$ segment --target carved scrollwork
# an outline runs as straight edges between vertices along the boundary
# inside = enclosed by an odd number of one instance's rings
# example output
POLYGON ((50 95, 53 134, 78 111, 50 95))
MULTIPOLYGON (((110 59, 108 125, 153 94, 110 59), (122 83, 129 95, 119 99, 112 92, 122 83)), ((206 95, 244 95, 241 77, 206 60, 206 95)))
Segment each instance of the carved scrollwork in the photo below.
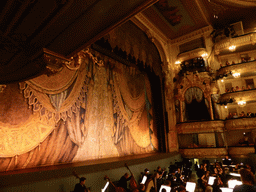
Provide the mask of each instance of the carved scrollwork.
POLYGON ((197 87, 201 89, 203 91, 205 98, 210 98, 211 94, 212 94, 211 81, 208 79, 212 78, 207 73, 197 73, 187 72, 187 73, 183 78, 179 84, 177 86, 178 90, 178 94, 176 96, 177 99, 181 101, 183 101, 185 96, 185 92, 186 92, 188 88, 193 87, 197 87))
POLYGON ((6 85, 0 85, 0 93, 2 93, 6 87, 6 85))

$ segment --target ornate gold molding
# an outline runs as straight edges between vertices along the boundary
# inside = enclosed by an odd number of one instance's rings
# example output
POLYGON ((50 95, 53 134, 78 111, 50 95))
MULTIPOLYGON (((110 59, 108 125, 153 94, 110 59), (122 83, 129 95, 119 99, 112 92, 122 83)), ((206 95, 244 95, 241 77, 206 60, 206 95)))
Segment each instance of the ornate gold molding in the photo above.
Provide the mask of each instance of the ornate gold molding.
POLYGON ((256 61, 251 61, 249 62, 237 64, 231 64, 233 65, 223 67, 218 70, 216 76, 217 74, 217 76, 226 74, 231 72, 234 73, 241 73, 239 74, 244 73, 254 71, 256 67, 256 61))
POLYGON ((184 53, 182 53, 177 56, 177 60, 183 61, 194 58, 199 57, 201 57, 201 55, 207 52, 206 49, 207 48, 198 48, 184 53))
POLYGON ((256 89, 251 90, 241 91, 226 93, 221 95, 219 99, 221 101, 226 101, 230 99, 234 99, 236 101, 234 102, 243 101, 250 101, 255 100, 256 90, 256 89))
POLYGON ((0 93, 2 93, 6 87, 6 85, 0 85, 0 93))
POLYGON ((225 121, 225 128, 228 130, 245 129, 251 129, 256 127, 256 118, 239 118, 237 119, 230 119, 225 121))
POLYGON ((254 147, 229 147, 229 154, 232 156, 236 156, 245 157, 249 155, 250 153, 254 153, 254 147))
POLYGON ((192 32, 188 34, 178 38, 171 40, 171 44, 182 44, 184 43, 192 40, 203 36, 207 36, 209 34, 213 31, 213 27, 209 25, 209 26, 202 28, 198 30, 192 32))
POLYGON ((251 33, 253 34, 249 34, 234 38, 228 38, 221 41, 215 44, 215 53, 218 55, 221 51, 226 50, 232 45, 241 46, 248 45, 252 44, 253 46, 256 42, 256 33, 251 33))
POLYGON ((212 93, 211 82, 211 78, 208 74, 208 72, 204 72, 198 73, 195 74, 191 72, 187 72, 183 78, 182 78, 181 82, 177 85, 178 89, 178 93, 176 96, 177 99, 181 101, 184 101, 185 93, 189 87, 198 87, 203 91, 205 99, 206 98, 210 98, 212 93))
POLYGON ((180 149, 179 151, 183 157, 188 158, 217 158, 225 156, 228 154, 226 148, 198 148, 196 149, 180 149))
POLYGON ((191 122, 181 123, 176 125, 177 130, 178 134, 191 133, 199 133, 216 132, 223 132, 224 128, 224 121, 218 120, 214 121, 209 121, 191 122))
POLYGON ((68 69, 73 70, 78 70, 80 67, 83 61, 86 57, 90 57, 88 58, 92 59, 93 63, 98 65, 100 66, 104 66, 104 64, 102 60, 98 60, 98 58, 92 54, 90 49, 88 48, 85 49, 79 52, 72 57, 70 58, 66 58, 66 57, 62 55, 49 50, 45 48, 43 50, 43 59, 46 64, 47 74, 48 75, 52 75, 57 73, 63 69, 63 66, 66 66, 68 69))

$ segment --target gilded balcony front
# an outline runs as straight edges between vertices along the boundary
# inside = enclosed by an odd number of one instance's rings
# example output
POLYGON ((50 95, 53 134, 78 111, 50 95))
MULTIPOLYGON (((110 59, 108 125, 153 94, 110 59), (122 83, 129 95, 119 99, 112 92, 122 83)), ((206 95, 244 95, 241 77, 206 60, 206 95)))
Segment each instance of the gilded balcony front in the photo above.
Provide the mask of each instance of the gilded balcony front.
POLYGON ((215 120, 213 121, 208 121, 192 122, 188 122, 177 124, 176 126, 178 134, 199 133, 219 132, 223 132, 224 128, 224 121, 220 120, 215 120))
POLYGON ((226 130, 230 130, 245 129, 245 130, 252 129, 256 127, 256 117, 252 118, 246 117, 248 118, 241 118, 225 120, 225 128, 226 130))
POLYGON ((256 93, 256 89, 251 89, 253 90, 248 90, 232 92, 222 94, 219 99, 221 101, 227 101, 232 98, 233 99, 237 102, 242 101, 246 101, 246 102, 250 101, 254 101, 255 99, 256 93))
POLYGON ((234 75, 234 73, 239 73, 241 74, 255 71, 256 65, 256 60, 252 60, 254 61, 251 61, 244 63, 233 64, 228 66, 223 67, 218 70, 216 75, 218 76, 230 73, 231 71, 234 75))
POLYGON ((179 152, 181 153, 182 157, 187 158, 220 158, 226 156, 228 153, 226 148, 199 148, 195 149, 180 149, 179 152))

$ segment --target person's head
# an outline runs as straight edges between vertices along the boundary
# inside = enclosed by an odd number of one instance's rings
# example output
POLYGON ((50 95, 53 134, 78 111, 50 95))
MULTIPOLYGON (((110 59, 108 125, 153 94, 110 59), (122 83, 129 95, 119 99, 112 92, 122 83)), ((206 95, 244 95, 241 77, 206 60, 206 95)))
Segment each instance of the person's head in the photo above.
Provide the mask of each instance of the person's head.
POLYGON ((160 176, 158 172, 155 172, 154 174, 154 178, 158 179, 160 176))
POLYGON ((129 178, 129 174, 127 173, 125 173, 124 176, 126 179, 129 178))
POLYGON ((86 178, 85 177, 81 177, 80 180, 80 184, 84 185, 85 183, 86 178))
POLYGON ((147 168, 144 170, 144 174, 149 174, 149 170, 147 168))
POLYGON ((253 184, 251 185, 255 184, 255 178, 253 174, 250 170, 246 169, 242 169, 238 172, 240 173, 242 182, 244 183, 253 184))
POLYGON ((159 165, 157 168, 157 171, 161 171, 161 167, 159 165))
POLYGON ((138 189, 141 191, 145 191, 145 185, 143 184, 139 184, 138 189))
POLYGON ((164 185, 169 186, 171 186, 171 181, 170 180, 166 180, 164 183, 164 185))

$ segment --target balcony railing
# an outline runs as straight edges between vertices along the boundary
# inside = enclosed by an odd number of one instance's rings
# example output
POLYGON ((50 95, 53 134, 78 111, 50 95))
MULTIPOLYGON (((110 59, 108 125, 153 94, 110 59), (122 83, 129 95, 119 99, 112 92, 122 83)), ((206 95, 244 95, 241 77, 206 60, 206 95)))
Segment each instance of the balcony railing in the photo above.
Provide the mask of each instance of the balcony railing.
POLYGON ((179 151, 183 157, 190 158, 219 158, 227 155, 228 153, 226 148, 197 148, 195 149, 180 149, 179 151))
POLYGON ((222 120, 216 120, 212 121, 208 121, 190 122, 186 122, 177 124, 176 126, 178 134, 187 133, 199 133, 216 132, 223 132, 224 128, 224 121, 222 120))
POLYGON ((243 63, 234 64, 222 67, 218 70, 216 76, 220 78, 225 76, 226 75, 231 73, 229 72, 236 73, 240 73, 241 76, 243 73, 254 72, 256 67, 256 60, 252 60, 254 61, 251 61, 243 63))

